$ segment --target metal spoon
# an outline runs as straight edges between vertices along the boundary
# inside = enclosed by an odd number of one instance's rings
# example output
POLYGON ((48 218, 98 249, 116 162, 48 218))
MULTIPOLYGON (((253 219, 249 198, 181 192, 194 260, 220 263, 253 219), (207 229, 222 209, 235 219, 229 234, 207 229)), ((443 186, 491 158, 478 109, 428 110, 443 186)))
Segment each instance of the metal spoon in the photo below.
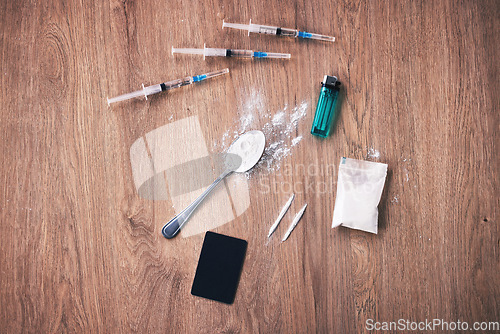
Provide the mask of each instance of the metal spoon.
POLYGON ((225 177, 235 172, 240 173, 245 172, 252 168, 260 159, 263 153, 265 145, 265 137, 262 131, 254 130, 245 133, 235 140, 228 149, 224 160, 225 166, 225 170, 200 196, 181 212, 166 224, 162 227, 162 233, 164 237, 170 239, 177 235, 180 230, 203 200, 225 177))

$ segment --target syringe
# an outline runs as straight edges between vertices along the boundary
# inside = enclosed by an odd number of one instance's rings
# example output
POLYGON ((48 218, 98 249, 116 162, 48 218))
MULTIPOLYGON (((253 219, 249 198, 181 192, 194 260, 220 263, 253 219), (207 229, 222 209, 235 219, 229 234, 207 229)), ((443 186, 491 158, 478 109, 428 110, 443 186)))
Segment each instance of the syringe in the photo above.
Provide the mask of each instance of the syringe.
POLYGON ((251 32, 256 33, 274 35, 293 37, 297 37, 309 39, 313 39, 325 41, 334 42, 335 41, 335 37, 305 32, 294 29, 283 28, 272 26, 254 24, 253 25, 251 19, 248 25, 244 24, 228 23, 223 20, 223 28, 225 27, 243 30, 247 30, 249 36, 251 32))
POLYGON ((186 54, 203 55, 203 59, 208 56, 236 57, 247 58, 273 58, 288 59, 292 56, 290 54, 282 53, 278 53, 264 52, 248 50, 225 49, 219 48, 206 48, 205 43, 203 49, 199 48, 176 48, 172 47, 172 54, 177 53, 186 54))
POLYGON ((220 70, 211 72, 204 74, 198 75, 191 77, 187 77, 155 85, 147 86, 142 85, 143 89, 133 92, 121 95, 107 100, 108 101, 108 105, 112 103, 126 100, 137 97, 144 96, 147 101, 147 96, 172 89, 184 86, 218 76, 229 72, 228 68, 220 70))

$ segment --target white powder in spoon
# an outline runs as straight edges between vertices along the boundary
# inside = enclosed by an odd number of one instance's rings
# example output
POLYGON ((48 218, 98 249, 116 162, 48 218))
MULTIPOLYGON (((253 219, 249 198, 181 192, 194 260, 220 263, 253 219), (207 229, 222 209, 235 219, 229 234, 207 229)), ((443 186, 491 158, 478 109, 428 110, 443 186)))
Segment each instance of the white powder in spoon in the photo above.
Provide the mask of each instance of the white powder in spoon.
MULTIPOLYGON (((254 166, 258 161, 262 155, 265 145, 265 137, 262 132, 257 130, 253 130, 245 133, 241 136, 231 145, 227 151, 228 155, 235 155, 239 157, 241 160, 238 167, 235 169, 231 169, 237 172, 245 172, 254 166)), ((226 157, 232 159, 232 156, 226 157)))

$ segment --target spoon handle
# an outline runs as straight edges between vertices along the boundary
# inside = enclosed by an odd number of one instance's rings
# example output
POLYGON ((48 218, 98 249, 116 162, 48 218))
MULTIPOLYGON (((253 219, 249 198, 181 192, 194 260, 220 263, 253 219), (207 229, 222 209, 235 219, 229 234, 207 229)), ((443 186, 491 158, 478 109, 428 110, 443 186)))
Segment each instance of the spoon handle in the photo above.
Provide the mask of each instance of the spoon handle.
POLYGON ((187 221, 199 205, 207 196, 226 176, 230 175, 234 171, 225 171, 196 199, 180 213, 163 226, 162 231, 163 236, 168 239, 175 237, 182 227, 187 221))

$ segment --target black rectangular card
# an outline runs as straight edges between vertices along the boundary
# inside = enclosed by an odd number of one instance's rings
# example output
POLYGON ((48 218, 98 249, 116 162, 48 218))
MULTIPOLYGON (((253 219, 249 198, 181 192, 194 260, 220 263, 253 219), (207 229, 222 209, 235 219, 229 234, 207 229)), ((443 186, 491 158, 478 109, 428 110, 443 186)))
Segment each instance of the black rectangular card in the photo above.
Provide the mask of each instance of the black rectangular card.
POLYGON ((247 241, 212 232, 206 232, 197 268, 191 291, 191 294, 197 296, 229 304, 233 303, 235 296, 247 247, 247 241))

